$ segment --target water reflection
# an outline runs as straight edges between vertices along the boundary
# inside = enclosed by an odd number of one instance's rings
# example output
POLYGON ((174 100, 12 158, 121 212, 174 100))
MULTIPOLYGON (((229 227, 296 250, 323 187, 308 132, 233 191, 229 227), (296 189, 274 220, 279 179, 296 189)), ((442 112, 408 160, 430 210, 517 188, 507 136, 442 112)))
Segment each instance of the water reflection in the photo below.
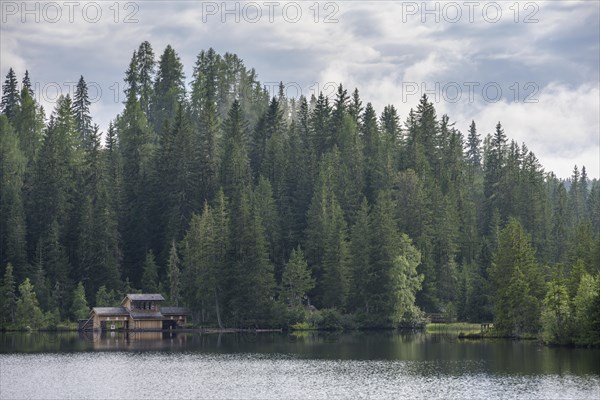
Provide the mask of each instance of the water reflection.
POLYGON ((421 368, 428 369, 434 368, 435 372, 451 376, 481 372, 505 375, 567 374, 584 375, 600 375, 600 349, 549 348, 532 341, 490 340, 479 341, 459 340, 449 335, 418 333, 405 334, 391 332, 363 332, 343 333, 301 332, 288 334, 274 333, 244 333, 210 334, 166 332, 128 332, 0 333, 0 353, 63 353, 99 351, 151 351, 196 353, 284 355, 299 359, 334 360, 385 360, 418 361, 421 368))

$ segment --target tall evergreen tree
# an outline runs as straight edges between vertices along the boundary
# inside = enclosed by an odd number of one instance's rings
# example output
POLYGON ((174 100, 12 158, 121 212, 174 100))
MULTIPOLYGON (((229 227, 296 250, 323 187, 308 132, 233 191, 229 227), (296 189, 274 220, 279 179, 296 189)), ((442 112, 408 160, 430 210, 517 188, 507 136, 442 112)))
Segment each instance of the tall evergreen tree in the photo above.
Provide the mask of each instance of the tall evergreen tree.
POLYGON ((26 245, 26 227, 24 203, 22 196, 26 164, 26 159, 20 149, 18 137, 13 131, 8 119, 5 115, 0 114, 0 266, 11 262, 17 269, 16 275, 18 280, 25 277, 24 268, 27 260, 26 245))
POLYGON ((150 118, 150 114, 152 107, 152 102, 154 95, 154 89, 153 84, 154 80, 155 68, 156 63, 154 53, 151 45, 148 41, 144 41, 140 45, 136 54, 137 60, 137 90, 139 97, 141 107, 147 118, 150 118))
POLYGON ((91 103, 89 98, 87 85, 82 75, 78 82, 73 100, 73 112, 74 112, 76 128, 79 134, 81 146, 85 149, 90 146, 90 136, 93 130, 92 121, 89 108, 91 103))
POLYGON ((146 255, 146 257, 143 268, 143 274, 141 284, 143 290, 147 293, 158 293, 158 270, 155 259, 154 255, 150 249, 146 255))
POLYGON ((169 298, 170 302, 176 306, 178 306, 180 301, 180 290, 181 286, 180 267, 180 260, 178 255, 177 248, 175 241, 172 241, 170 251, 169 250, 168 267, 169 291, 169 298))
POLYGON ((0 310, 0 326, 4 327, 8 324, 11 324, 15 322, 16 296, 15 278, 13 274, 13 266, 9 262, 6 266, 5 271, 0 289, 0 297, 2 300, 2 306, 0 310))
POLYGON ((22 328, 27 328, 36 329, 41 327, 43 323, 43 315, 38 302, 34 288, 29 279, 27 277, 20 286, 19 284, 19 296, 16 302, 16 314, 15 318, 18 325, 22 328))
POLYGON ((476 124, 473 120, 469 128, 469 132, 467 142, 467 146, 466 157, 470 165, 474 168, 479 168, 481 165, 481 151, 480 147, 481 141, 480 136, 477 132, 476 124))
MULTIPOLYGON (((183 66, 179 57, 173 48, 168 44, 160 58, 154 84, 154 96, 151 102, 152 106, 151 118, 150 119, 155 130, 161 135, 166 121, 170 120, 176 113, 178 105, 185 100, 185 76, 183 70, 183 66)), ((149 56, 148 51, 143 55, 145 64, 140 67, 147 68, 148 66, 146 60, 149 56)), ((138 80, 142 79, 138 71, 138 80)), ((140 66, 138 60, 138 69, 140 66)), ((144 89, 140 86, 140 90, 144 89)), ((143 83, 139 81, 140 85, 143 83)))
POLYGON ((284 300, 289 306, 298 307, 303 304, 303 299, 308 292, 314 287, 315 283, 313 278, 312 278, 302 251, 300 247, 293 249, 289 259, 285 266, 282 277, 282 295, 284 300))
POLYGON ((123 242, 123 275, 130 278, 134 284, 139 284, 142 274, 141 267, 144 262, 147 247, 149 226, 147 218, 148 206, 147 190, 149 186, 151 166, 151 162, 155 147, 153 137, 145 116, 142 110, 135 91, 131 90, 124 110, 117 120, 116 125, 118 132, 120 157, 122 161, 122 204, 119 224, 123 242))
POLYGON ((535 258, 535 252, 531 245, 530 235, 526 234, 518 220, 511 218, 506 226, 500 233, 498 247, 490 273, 494 291, 494 323, 499 332, 510 334, 519 334, 527 332, 536 332, 539 327, 539 318, 540 302, 544 294, 543 280, 535 258))
POLYGON ((22 89, 26 89, 29 96, 33 98, 34 96, 34 92, 33 90, 31 81, 28 70, 26 70, 24 76, 22 80, 22 89))
POLYGON ((18 111, 20 104, 20 99, 18 87, 18 83, 15 72, 12 68, 9 68, 6 78, 2 87, 2 97, 0 103, 0 112, 7 116, 10 121, 12 121, 16 115, 18 111))
POLYGON ((275 284, 273 267, 268 258, 267 243, 263 226, 250 192, 247 190, 242 192, 239 199, 234 199, 230 221, 231 247, 230 259, 232 274, 232 279, 229 289, 229 313, 234 325, 239 326, 257 326, 261 324, 265 324, 274 304, 273 299, 275 284))

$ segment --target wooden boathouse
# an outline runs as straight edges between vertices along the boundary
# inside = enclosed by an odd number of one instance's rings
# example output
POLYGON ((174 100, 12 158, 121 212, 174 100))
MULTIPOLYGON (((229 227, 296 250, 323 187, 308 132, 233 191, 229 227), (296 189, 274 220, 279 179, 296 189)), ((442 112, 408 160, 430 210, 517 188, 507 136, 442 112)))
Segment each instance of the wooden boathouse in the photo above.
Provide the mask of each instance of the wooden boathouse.
POLYGON ((127 294, 121 303, 121 307, 94 307, 90 312, 90 317, 86 320, 80 320, 78 326, 79 330, 122 330, 155 331, 183 327, 187 322, 190 312, 187 308, 179 307, 162 307, 162 303, 166 299, 160 294, 127 294))

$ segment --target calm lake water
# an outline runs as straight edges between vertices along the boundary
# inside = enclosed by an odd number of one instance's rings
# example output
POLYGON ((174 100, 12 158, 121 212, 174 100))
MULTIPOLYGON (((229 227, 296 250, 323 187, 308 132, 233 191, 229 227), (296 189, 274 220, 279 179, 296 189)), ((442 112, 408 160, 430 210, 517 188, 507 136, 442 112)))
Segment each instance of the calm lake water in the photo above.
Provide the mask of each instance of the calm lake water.
POLYGON ((190 398, 213 399, 317 399, 329 398, 420 399, 600 399, 600 350, 549 348, 533 342, 501 340, 470 341, 457 339, 451 334, 403 334, 387 332, 336 334, 313 333, 294 335, 273 333, 249 334, 132 334, 128 337, 122 333, 82 336, 75 333, 61 334, 34 333, 30 334, 0 334, 0 399, 97 399, 190 398))

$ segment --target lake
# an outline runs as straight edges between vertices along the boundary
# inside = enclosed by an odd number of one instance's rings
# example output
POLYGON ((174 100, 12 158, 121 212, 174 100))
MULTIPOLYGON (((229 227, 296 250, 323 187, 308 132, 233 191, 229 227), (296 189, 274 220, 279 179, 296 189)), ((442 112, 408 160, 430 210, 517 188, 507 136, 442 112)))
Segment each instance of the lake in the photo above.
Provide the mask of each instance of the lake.
POLYGON ((129 399, 159 398, 246 399, 321 399, 325 398, 422 399, 600 399, 600 349, 547 348, 533 341, 487 340, 458 340, 453 334, 401 334, 396 332, 318 333, 311 332, 294 335, 275 333, 246 334, 148 333, 108 333, 100 335, 33 333, 0 333, 0 399, 82 399, 86 398, 129 399))

